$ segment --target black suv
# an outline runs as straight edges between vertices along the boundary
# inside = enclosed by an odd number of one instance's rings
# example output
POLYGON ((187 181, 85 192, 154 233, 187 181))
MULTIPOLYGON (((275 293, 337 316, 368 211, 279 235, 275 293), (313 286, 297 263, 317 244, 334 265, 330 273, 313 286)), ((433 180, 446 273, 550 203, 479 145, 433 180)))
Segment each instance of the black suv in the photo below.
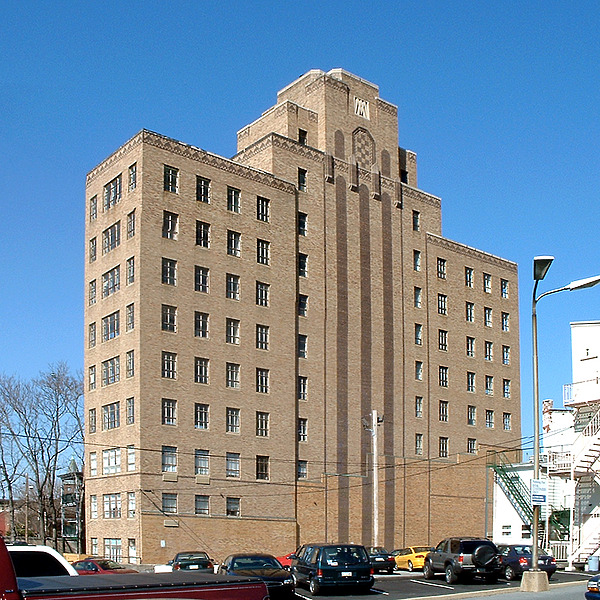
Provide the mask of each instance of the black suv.
POLYGON ((487 539, 471 537, 461 537, 459 538, 448 538, 439 543, 434 550, 428 553, 426 557, 423 570, 425 579, 431 579, 438 573, 444 573, 446 582, 450 584, 454 583, 460 578, 465 579, 476 576, 481 576, 489 583, 495 583, 500 575, 502 568, 499 558, 499 551, 493 542, 487 539))
POLYGON ((308 586, 312 595, 317 595, 324 587, 354 587, 360 589, 363 593, 371 589, 374 583, 371 564, 369 557, 364 546, 353 544, 305 544, 298 549, 295 554, 291 555, 291 572, 297 586, 302 585, 308 586))

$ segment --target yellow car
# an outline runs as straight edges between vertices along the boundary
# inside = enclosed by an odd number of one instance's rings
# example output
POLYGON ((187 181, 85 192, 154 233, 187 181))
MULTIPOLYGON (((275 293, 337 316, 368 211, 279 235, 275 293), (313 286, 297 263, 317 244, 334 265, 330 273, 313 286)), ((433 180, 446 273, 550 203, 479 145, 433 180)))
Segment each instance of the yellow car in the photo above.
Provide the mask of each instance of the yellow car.
POLYGON ((427 554, 431 549, 430 547, 422 546, 416 546, 412 547, 408 547, 395 552, 395 557, 396 567, 399 569, 405 569, 411 572, 416 569, 422 570, 424 565, 424 561, 427 554))

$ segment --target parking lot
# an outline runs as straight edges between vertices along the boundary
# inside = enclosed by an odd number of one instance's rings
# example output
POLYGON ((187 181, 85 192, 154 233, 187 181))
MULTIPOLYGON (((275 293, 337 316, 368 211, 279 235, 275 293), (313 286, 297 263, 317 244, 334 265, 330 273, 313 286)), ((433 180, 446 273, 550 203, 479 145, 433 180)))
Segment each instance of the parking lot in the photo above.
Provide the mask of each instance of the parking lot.
MULTIPOLYGON (((372 599, 377 596, 384 596, 390 600, 429 597, 444 595, 464 594, 485 596, 491 592, 496 593, 503 591, 519 592, 520 586, 520 580, 510 582, 500 579, 497 584, 489 584, 476 579, 471 582, 448 585, 442 577, 426 581, 421 573, 408 573, 402 572, 389 575, 377 575, 374 587, 369 594, 352 594, 347 591, 330 591, 324 590, 318 597, 352 598, 353 600, 372 599)), ((580 583, 583 588, 590 575, 586 573, 557 571, 550 581, 551 589, 566 583, 580 583)), ((308 590, 298 587, 295 594, 299 597, 308 599, 313 598, 308 590)), ((583 600, 583 590, 580 595, 583 600)))

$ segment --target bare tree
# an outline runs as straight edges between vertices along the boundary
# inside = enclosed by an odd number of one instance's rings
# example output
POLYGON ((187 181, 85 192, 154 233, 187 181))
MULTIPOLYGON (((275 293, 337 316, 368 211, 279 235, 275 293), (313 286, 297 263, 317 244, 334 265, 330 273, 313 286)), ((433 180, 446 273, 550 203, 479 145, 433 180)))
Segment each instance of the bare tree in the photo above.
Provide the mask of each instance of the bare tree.
POLYGON ((9 502, 10 528, 9 535, 12 540, 16 539, 17 531, 16 533, 15 487, 20 477, 20 469, 22 461, 22 457, 14 439, 6 425, 10 417, 6 410, 6 406, 3 403, 0 407, 0 489, 6 493, 9 502))

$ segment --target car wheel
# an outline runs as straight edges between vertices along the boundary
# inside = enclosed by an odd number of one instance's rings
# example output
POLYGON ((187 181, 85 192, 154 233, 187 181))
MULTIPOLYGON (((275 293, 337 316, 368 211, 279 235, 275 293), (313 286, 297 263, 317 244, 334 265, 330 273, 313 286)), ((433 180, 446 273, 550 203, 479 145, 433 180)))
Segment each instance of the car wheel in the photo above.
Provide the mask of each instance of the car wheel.
POLYGON ((314 578, 310 580, 309 585, 309 590, 311 594, 311 595, 315 596, 319 594, 320 592, 320 587, 317 581, 314 578))
POLYGON ((517 575, 513 568, 509 565, 507 565, 504 572, 504 577, 505 575, 506 580, 511 581, 515 580, 517 577, 517 575))
POLYGON ((455 573, 451 564, 447 564, 445 568, 445 579, 448 584, 452 584, 456 582, 458 578, 457 577, 455 573))
POLYGON ((428 580, 433 579, 434 577, 434 572, 431 564, 428 560, 424 565, 423 570, 424 578, 428 580))
POLYGON ((409 560, 407 566, 408 571, 411 572, 414 570, 414 566, 412 562, 412 561, 409 560))

